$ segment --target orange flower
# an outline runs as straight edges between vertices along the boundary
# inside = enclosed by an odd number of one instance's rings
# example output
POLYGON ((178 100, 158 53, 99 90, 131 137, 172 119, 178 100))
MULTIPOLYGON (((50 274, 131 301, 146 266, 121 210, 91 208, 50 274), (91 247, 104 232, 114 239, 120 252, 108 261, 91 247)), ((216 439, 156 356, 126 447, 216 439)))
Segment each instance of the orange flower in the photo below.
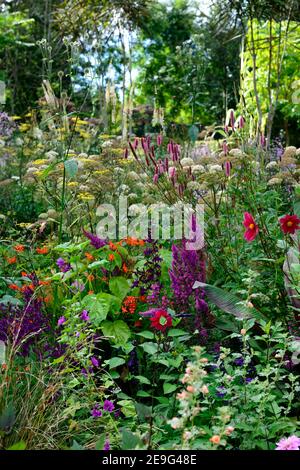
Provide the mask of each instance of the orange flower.
POLYGON ((51 281, 50 280, 48 281, 41 281, 43 280, 39 281, 39 285, 44 285, 42 286, 50 285, 51 281))
POLYGON ((14 284, 10 284, 8 287, 13 290, 18 291, 22 290, 21 289, 18 285, 14 284))
POLYGON ((13 264, 17 262, 17 257, 15 256, 13 257, 7 259, 7 260, 9 264, 13 264))
POLYGON ((218 445, 219 444, 221 439, 219 435, 215 435, 213 436, 209 439, 211 443, 212 442, 214 444, 218 445))
POLYGON ((112 250, 116 250, 117 248, 117 246, 113 243, 111 241, 109 242, 109 246, 112 250))
POLYGON ((123 272, 126 273, 128 272, 128 268, 126 264, 124 263, 122 267, 123 272))
POLYGON ((108 259, 110 261, 114 261, 115 259, 115 255, 113 254, 109 254, 108 259))
POLYGON ((90 295, 94 294, 94 292, 95 291, 91 290, 89 291, 88 292, 89 296, 90 295))
POLYGON ((89 274, 88 276, 87 274, 87 280, 91 282, 95 279, 95 276, 93 274, 89 274))
POLYGON ((38 254, 47 254, 49 251, 47 247, 43 247, 41 248, 37 248, 36 251, 38 254))
POLYGON ((133 296, 127 296, 124 300, 122 308, 122 312, 124 313, 128 313, 133 314, 135 311, 137 307, 137 298, 133 296))
POLYGON ((146 295, 141 296, 139 298, 140 302, 141 302, 145 303, 147 298, 146 295))
POLYGON ((16 245, 14 248, 15 251, 19 252, 23 252, 25 250, 25 246, 23 245, 16 245))
POLYGON ((93 261, 94 260, 94 256, 91 254, 87 252, 86 251, 85 256, 88 260, 93 261))
POLYGON ((25 272, 21 272, 21 276, 24 277, 28 277, 27 273, 25 272))
POLYGON ((144 240, 140 240, 136 238, 130 237, 128 237, 125 239, 124 240, 128 245, 133 246, 143 246, 145 244, 144 240))
POLYGON ((53 298, 52 295, 49 295, 45 297, 44 300, 45 303, 49 303, 52 302, 53 298))

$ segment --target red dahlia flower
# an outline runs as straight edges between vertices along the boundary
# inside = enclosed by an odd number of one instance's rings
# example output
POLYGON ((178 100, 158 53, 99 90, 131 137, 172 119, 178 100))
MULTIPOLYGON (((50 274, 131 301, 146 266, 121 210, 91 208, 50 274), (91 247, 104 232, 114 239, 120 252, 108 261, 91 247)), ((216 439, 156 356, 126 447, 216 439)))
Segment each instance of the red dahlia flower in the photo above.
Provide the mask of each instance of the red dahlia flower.
POLYGON ((163 332, 168 328, 172 326, 172 318, 167 312, 167 311, 160 309, 162 310, 156 310, 153 315, 150 319, 151 323, 151 326, 155 329, 163 332))
POLYGON ((256 237, 259 231, 258 225, 256 223, 253 217, 250 213, 246 212, 245 211, 244 216, 243 224, 247 230, 246 230, 244 234, 244 238, 249 242, 253 241, 256 237))
POLYGON ((285 215, 285 216, 279 219, 282 231, 286 234, 288 233, 290 234, 294 234, 296 230, 300 230, 300 218, 296 215, 285 215))

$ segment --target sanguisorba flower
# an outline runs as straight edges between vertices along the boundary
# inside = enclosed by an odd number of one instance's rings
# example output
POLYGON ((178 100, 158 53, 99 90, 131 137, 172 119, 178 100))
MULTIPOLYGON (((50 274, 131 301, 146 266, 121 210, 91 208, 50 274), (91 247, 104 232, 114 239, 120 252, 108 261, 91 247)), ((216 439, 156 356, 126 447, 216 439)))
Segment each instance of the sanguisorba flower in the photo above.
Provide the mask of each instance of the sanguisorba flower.
POLYGON ((294 234, 296 230, 300 230, 300 218, 296 215, 286 215, 279 219, 279 221, 281 226, 281 230, 286 234, 294 234))
POLYGON ((150 319, 151 322, 151 326, 155 329, 159 331, 165 332, 168 327, 169 329, 172 325, 172 318, 168 313, 167 311, 160 309, 159 309, 155 311, 153 315, 150 319))
POLYGON ((259 228, 251 214, 245 211, 244 216, 243 224, 246 229, 244 236, 245 240, 249 242, 253 241, 256 237, 259 231, 259 228))
POLYGON ((292 450, 299 450, 300 444, 300 438, 294 435, 291 436, 287 438, 283 438, 276 444, 277 446, 275 450, 285 450, 283 451, 292 450))

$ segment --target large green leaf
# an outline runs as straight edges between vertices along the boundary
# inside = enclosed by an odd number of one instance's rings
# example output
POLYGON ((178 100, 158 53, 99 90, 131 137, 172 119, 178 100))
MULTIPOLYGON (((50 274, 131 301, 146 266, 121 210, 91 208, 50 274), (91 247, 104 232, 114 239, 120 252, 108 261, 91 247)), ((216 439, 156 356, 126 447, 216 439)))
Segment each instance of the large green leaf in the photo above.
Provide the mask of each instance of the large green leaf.
POLYGON ((125 428, 123 428, 121 429, 122 437, 122 444, 121 446, 123 450, 134 450, 138 444, 142 443, 141 442, 139 438, 129 430, 125 428))
POLYGON ((99 294, 94 294, 88 295, 84 297, 82 302, 84 307, 89 313, 90 320, 98 326, 103 320, 105 320, 110 309, 111 301, 110 296, 101 293, 99 294))
POLYGON ((254 318, 261 319, 265 316, 259 312, 254 308, 249 308, 243 304, 241 300, 233 294, 225 291, 215 286, 211 285, 197 281, 193 284, 193 288, 200 288, 204 289, 205 293, 209 300, 222 310, 228 313, 233 314, 236 318, 243 319, 247 319, 254 318))
POLYGON ((108 337, 117 345, 121 346, 126 344, 131 335, 130 329, 129 328, 127 324, 122 320, 118 320, 113 322, 109 321, 104 321, 101 326, 104 335, 108 337))
POLYGON ((112 277, 109 282, 109 286, 110 290, 114 295, 122 300, 125 298, 130 289, 130 287, 127 280, 123 277, 112 277))

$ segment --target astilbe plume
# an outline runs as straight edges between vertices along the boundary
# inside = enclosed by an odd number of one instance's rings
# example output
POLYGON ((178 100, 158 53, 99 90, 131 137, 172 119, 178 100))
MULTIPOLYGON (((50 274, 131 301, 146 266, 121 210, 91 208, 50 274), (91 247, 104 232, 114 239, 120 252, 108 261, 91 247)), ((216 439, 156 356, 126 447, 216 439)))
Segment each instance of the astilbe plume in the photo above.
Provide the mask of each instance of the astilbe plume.
POLYGON ((193 289, 193 286, 196 281, 205 282, 206 267, 204 250, 195 250, 187 249, 187 243, 184 239, 181 245, 177 245, 173 244, 172 249, 173 260, 172 261, 172 267, 169 272, 174 299, 174 307, 178 314, 184 314, 195 311, 195 319, 194 324, 196 329, 198 329, 202 340, 206 340, 207 332, 205 326, 209 326, 212 320, 212 315, 210 314, 208 306, 204 298, 205 293, 203 289, 193 289))

